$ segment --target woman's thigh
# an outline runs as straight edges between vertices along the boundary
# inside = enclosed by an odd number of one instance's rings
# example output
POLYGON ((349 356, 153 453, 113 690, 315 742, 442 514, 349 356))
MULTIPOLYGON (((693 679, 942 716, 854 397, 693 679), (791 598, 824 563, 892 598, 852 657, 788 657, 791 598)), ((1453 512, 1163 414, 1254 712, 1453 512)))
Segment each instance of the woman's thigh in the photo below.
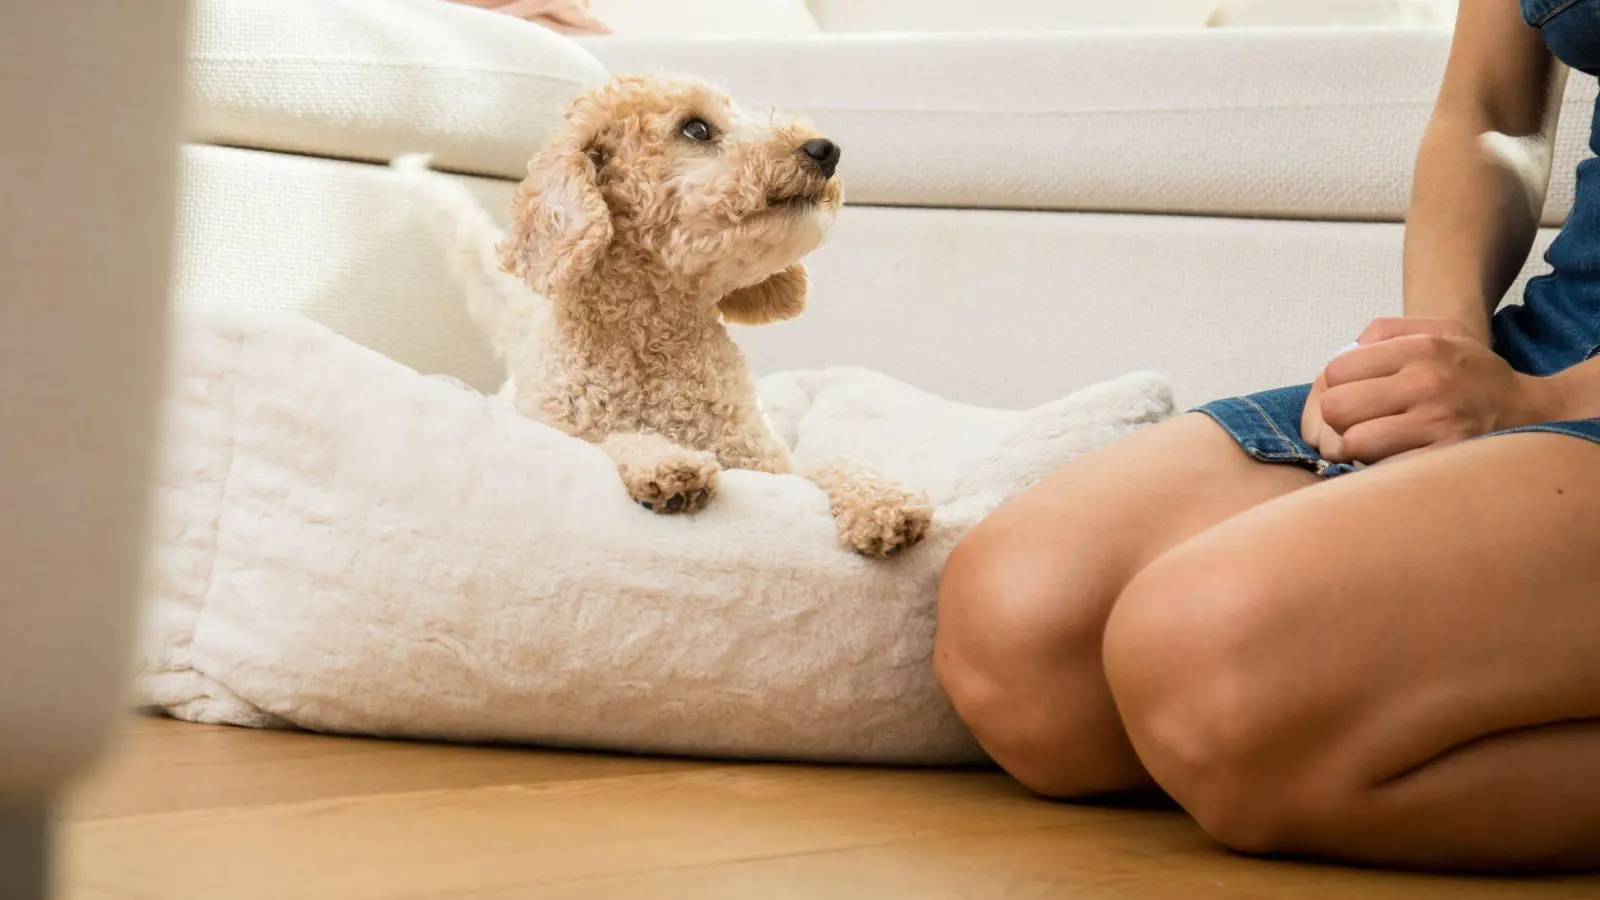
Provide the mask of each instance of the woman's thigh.
POLYGON ((1079 796, 1139 788, 1150 783, 1124 735, 1104 677, 1100 653, 1103 630, 1115 598, 1142 567, 1171 547, 1236 513, 1316 481, 1302 468, 1263 465, 1250 459, 1228 433, 1205 416, 1190 414, 1163 423, 1078 460, 1006 504, 974 530, 951 555, 941 587, 935 669, 958 711, 993 758, 1028 787, 1051 796, 1079 796))
POLYGON ((1144 569, 1119 600, 1106 635, 1105 664, 1124 722, 1150 774, 1214 834, 1239 849, 1307 853, 1363 862, 1449 867, 1600 863, 1600 476, 1600 444, 1552 434, 1514 434, 1480 440, 1374 468, 1245 511, 1183 542, 1144 569))

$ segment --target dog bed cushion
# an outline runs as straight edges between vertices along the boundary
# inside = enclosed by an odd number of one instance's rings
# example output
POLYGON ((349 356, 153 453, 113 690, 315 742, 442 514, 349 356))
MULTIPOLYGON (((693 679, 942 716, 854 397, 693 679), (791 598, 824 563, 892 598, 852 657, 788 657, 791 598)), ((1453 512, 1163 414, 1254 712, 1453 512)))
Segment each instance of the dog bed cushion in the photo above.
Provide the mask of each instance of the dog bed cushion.
POLYGON ((191 141, 328 157, 386 162, 407 152, 432 151, 437 166, 456 171, 520 176, 573 97, 609 76, 602 66, 570 40, 542 26, 487 10, 436 0, 200 0, 194 5, 190 58, 191 141))
POLYGON ((1070 459, 1170 415, 1173 400, 1163 377, 1136 373, 1026 412, 980 409, 944 401, 867 370, 842 369, 770 376, 761 383, 766 410, 801 458, 846 451, 929 493, 938 510, 930 538, 893 561, 869 561, 839 546, 824 494, 800 477, 729 471, 711 508, 693 517, 655 517, 630 502, 604 453, 448 380, 421 375, 298 315, 202 305, 182 310, 160 492, 159 549, 138 690, 140 702, 195 721, 380 735, 750 758, 952 764, 982 759, 932 681, 929 663, 938 572, 955 539, 1000 501, 1070 459))

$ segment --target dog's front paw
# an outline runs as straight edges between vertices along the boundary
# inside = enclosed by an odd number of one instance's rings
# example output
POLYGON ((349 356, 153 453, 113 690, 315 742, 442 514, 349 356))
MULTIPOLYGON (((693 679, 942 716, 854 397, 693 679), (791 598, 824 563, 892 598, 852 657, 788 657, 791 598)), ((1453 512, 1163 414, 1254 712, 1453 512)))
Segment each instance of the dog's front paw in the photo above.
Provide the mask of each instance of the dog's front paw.
POLYGON ((705 508, 715 493, 718 480, 719 466, 715 457, 708 453, 684 450, 637 467, 625 465, 621 467, 621 475, 631 497, 642 506, 659 514, 695 513, 705 508))
POLYGON ((875 558, 893 557, 922 541, 932 524, 933 508, 924 496, 892 487, 877 485, 875 489, 857 491, 837 505, 834 510, 839 537, 844 544, 862 555, 875 558))

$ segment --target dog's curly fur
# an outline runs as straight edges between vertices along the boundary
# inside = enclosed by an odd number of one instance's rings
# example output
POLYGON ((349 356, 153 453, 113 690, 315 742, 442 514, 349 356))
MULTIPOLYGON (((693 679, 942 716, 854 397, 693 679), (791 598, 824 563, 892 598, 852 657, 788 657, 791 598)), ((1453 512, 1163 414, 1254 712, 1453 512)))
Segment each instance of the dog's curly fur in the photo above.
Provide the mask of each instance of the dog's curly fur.
MULTIPOLYGON (((511 227, 498 246, 499 265, 538 294, 497 282, 481 270, 483 242, 453 259, 457 276, 469 286, 469 309, 488 333, 510 374, 503 395, 529 416, 601 446, 614 460, 632 498, 658 513, 696 512, 714 497, 720 468, 789 473, 789 450, 765 422, 746 362, 724 324, 758 325, 794 318, 805 308, 809 280, 801 259, 822 242, 842 205, 841 181, 801 149, 820 135, 803 121, 746 115, 722 92, 696 79, 641 76, 616 78, 573 101, 555 138, 534 157, 513 202, 511 227)), ((842 541, 867 556, 889 556, 921 540, 933 516, 928 501, 851 459, 832 459, 801 473, 826 490, 842 541)), ((433 181, 433 198, 463 221, 463 191, 442 180, 433 181)), ((476 228, 456 227, 459 239, 490 227, 484 215, 476 228)), ((396 165, 421 176, 413 159, 396 165)))

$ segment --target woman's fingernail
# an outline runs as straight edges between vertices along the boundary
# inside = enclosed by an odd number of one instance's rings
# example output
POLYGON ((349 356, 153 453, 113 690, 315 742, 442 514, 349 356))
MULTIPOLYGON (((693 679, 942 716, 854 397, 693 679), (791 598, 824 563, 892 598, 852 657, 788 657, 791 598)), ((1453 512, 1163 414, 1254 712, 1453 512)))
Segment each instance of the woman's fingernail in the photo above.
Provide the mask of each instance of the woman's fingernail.
POLYGON ((1340 356, 1353 350, 1357 349, 1361 346, 1359 342, 1353 342, 1348 345, 1335 354, 1335 357, 1340 356))

